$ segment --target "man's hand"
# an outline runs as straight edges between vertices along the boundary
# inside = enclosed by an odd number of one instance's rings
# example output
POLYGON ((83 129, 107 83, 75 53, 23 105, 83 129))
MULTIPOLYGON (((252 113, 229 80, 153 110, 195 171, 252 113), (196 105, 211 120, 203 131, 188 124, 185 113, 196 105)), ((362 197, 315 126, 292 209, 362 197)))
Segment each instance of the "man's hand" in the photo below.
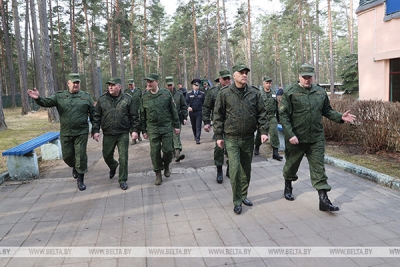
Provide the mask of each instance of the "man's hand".
POLYGON ((94 133, 93 135, 93 139, 97 142, 99 142, 100 136, 100 134, 98 133, 94 133))
POLYGON ((186 125, 187 121, 188 120, 183 120, 183 125, 186 125))
POLYGON ((175 135, 179 135, 180 133, 180 129, 178 128, 174 128, 174 131, 175 135))
POLYGON ((293 137, 289 139, 289 142, 294 145, 299 144, 299 142, 297 136, 293 136, 293 137))
POLYGON ((349 123, 353 123, 356 118, 356 116, 350 113, 350 110, 346 111, 342 116, 342 120, 349 123))
POLYGON ((218 148, 219 146, 222 150, 224 147, 224 140, 217 140, 217 141, 218 148))
POLYGON ((138 133, 136 132, 132 132, 131 136, 132 140, 134 140, 138 139, 138 133))
POLYGON ((210 124, 205 124, 207 125, 203 125, 205 126, 203 127, 206 132, 209 132, 211 128, 210 124))
POLYGON ((268 141, 269 137, 268 139, 268 135, 261 135, 261 142, 263 143, 267 141, 268 141))
POLYGON ((194 110, 190 107, 188 107, 188 111, 191 112, 194 110))
POLYGON ((30 97, 34 99, 38 99, 39 97, 39 91, 35 88, 32 90, 31 91, 29 88, 27 92, 30 97))

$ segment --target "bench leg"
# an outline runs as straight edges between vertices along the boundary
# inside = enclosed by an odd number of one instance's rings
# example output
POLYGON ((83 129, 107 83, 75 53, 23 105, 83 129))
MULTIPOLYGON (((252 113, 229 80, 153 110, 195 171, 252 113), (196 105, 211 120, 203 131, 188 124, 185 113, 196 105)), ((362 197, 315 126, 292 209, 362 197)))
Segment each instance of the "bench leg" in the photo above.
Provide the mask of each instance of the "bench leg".
POLYGON ((35 152, 29 153, 25 155, 19 156, 8 156, 7 161, 7 167, 9 172, 9 176, 11 180, 18 181, 37 179, 39 176, 39 171, 38 160, 37 156, 35 152))
POLYGON ((56 139, 51 142, 48 143, 41 146, 41 150, 42 160, 49 160, 62 159, 62 155, 61 144, 60 139, 56 139))

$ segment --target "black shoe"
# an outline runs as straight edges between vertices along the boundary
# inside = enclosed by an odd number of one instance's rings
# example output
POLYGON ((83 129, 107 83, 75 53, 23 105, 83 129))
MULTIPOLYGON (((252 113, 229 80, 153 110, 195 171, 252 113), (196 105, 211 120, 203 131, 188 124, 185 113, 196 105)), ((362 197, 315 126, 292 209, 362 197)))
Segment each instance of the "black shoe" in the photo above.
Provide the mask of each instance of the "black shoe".
POLYGON ((86 185, 84 183, 84 174, 76 173, 78 174, 77 181, 77 186, 80 191, 84 191, 86 189, 86 185))
POLYGON ((116 172, 116 169, 112 169, 114 170, 110 170, 109 174, 109 178, 111 179, 115 176, 116 172))
POLYGON ((290 200, 288 201, 293 201, 294 199, 294 197, 292 193, 293 188, 292 185, 292 181, 290 180, 286 180, 285 178, 285 182, 284 195, 285 199, 290 200))
POLYGON ((240 204, 239 206, 235 206, 234 208, 234 212, 238 214, 241 214, 242 210, 242 206, 240 204))
POLYGON ((259 146, 255 146, 254 149, 254 155, 259 155, 259 149, 260 147, 259 146))
POLYGON ((248 199, 246 198, 242 200, 242 203, 248 206, 252 206, 254 204, 248 199))
POLYGON ((327 195, 327 191, 325 190, 318 190, 319 197, 320 201, 319 204, 319 210, 324 211, 339 211, 339 207, 333 206, 333 205, 329 199, 327 195))
POLYGON ((200 141, 198 140, 196 140, 196 144, 200 144, 200 141))
POLYGON ((223 178, 222 165, 221 166, 217 166, 217 178, 216 176, 217 183, 221 183, 223 182, 223 178))
POLYGON ((280 161, 284 158, 283 157, 279 155, 278 150, 278 148, 273 148, 273 159, 280 161))
POLYGON ((128 187, 127 183, 126 182, 122 182, 121 184, 120 182, 120 187, 122 190, 126 190, 128 187))
POLYGON ((72 170, 72 175, 74 179, 77 179, 78 178, 78 174, 76 169, 75 168, 74 166, 72 170))

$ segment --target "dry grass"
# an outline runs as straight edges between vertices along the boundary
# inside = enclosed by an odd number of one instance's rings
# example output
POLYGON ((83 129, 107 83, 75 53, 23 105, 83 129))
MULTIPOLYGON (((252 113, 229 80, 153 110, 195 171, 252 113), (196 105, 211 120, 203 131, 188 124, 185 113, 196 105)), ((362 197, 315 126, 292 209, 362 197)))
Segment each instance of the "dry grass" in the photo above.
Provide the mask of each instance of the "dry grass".
MULTIPOLYGON (((22 116, 21 113, 21 108, 14 109, 4 109, 5 120, 8 128, 4 131, 0 131, 0 152, 2 152, 13 147, 29 140, 49 131, 59 131, 59 124, 48 123, 47 110, 41 109, 36 112, 32 112, 26 115, 22 116)), ((6 161, 6 157, 1 156, 0 161, 0 173, 7 171, 6 161)), ((39 154, 40 149, 36 152, 39 154)))

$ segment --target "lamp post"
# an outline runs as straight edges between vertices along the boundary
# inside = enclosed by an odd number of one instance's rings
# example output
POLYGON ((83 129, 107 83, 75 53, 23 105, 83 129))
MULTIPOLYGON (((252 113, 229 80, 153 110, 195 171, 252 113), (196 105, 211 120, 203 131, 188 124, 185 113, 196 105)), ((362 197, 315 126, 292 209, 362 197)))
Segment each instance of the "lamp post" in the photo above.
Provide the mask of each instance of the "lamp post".
POLYGON ((100 67, 101 63, 100 59, 97 59, 96 62, 98 68, 99 78, 99 87, 100 97, 102 94, 102 82, 101 71, 100 67))

